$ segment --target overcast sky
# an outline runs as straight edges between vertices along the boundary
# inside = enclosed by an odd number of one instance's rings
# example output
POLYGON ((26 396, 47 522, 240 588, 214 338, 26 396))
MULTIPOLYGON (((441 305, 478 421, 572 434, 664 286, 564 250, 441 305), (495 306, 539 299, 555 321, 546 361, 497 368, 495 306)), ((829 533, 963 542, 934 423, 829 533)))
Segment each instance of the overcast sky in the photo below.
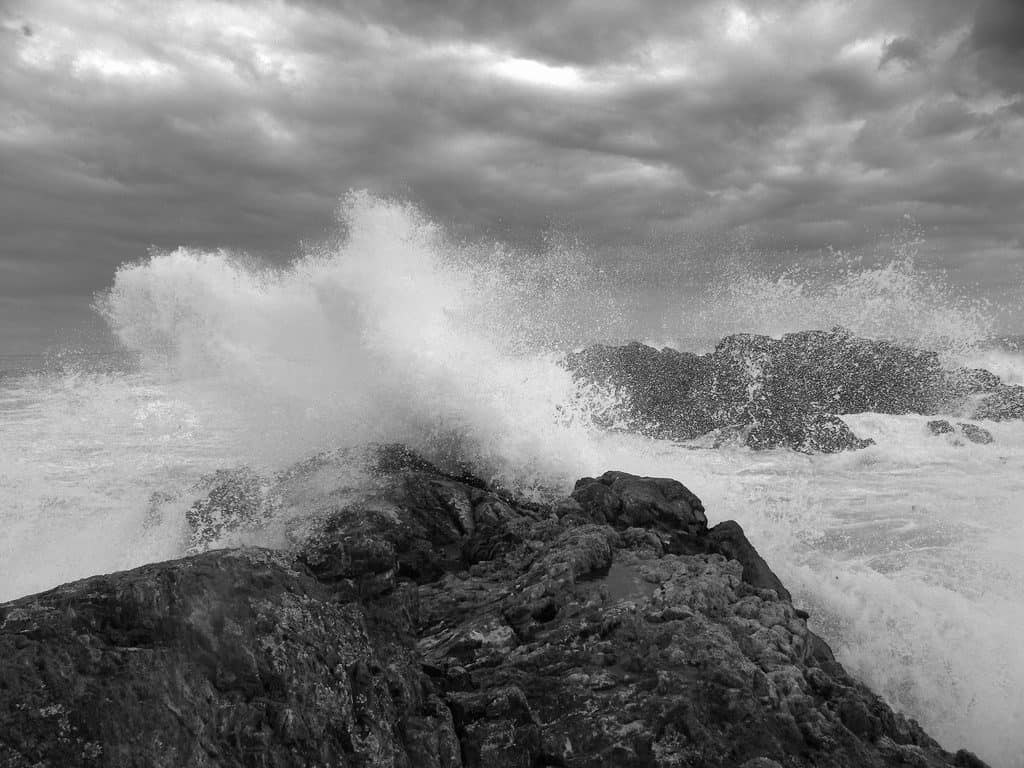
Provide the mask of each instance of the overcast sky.
POLYGON ((735 236, 755 249, 793 254, 871 248, 910 214, 925 236, 927 253, 961 285, 977 283, 1005 304, 1019 298, 1024 266, 1024 3, 1019 0, 760 0, 756 2, 424 0, 274 2, 6 0, 0 11, 0 352, 31 349, 53 341, 55 328, 82 324, 92 292, 109 284, 117 264, 142 257, 151 244, 164 249, 184 244, 248 249, 280 260, 329 231, 339 196, 352 187, 411 198, 456 233, 530 242, 547 229, 565 227, 596 244, 693 242, 694 235, 735 236))

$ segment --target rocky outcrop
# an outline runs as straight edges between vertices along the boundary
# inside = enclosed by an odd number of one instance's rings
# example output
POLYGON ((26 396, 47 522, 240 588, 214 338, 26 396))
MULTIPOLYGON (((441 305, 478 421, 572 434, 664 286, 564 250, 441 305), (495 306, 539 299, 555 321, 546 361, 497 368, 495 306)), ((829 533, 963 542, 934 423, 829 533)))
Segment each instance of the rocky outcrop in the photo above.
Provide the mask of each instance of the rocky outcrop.
POLYGON ((965 423, 959 422, 958 426, 965 438, 974 443, 983 444, 991 444, 994 440, 992 434, 987 430, 975 424, 965 423))
POLYGON ((656 437, 685 440, 714 432, 718 444, 734 439, 756 450, 785 446, 803 452, 833 452, 867 447, 873 441, 857 438, 839 416, 864 412, 930 414, 974 409, 974 418, 1024 418, 1024 388, 1003 386, 995 375, 980 369, 943 370, 936 354, 883 341, 859 338, 839 328, 828 331, 808 331, 788 334, 779 339, 744 333, 724 338, 711 353, 699 356, 668 349, 657 350, 635 342, 622 347, 594 346, 566 356, 565 364, 580 379, 616 390, 624 408, 609 421, 656 437))
POLYGON ((953 426, 948 420, 940 419, 942 420, 932 420, 928 421, 927 426, 932 435, 937 435, 948 434, 956 432, 953 426))
POLYGON ((988 390, 987 394, 978 400, 973 413, 973 418, 997 421, 1016 420, 1024 419, 1024 387, 1016 385, 1001 385, 988 390))
POLYGON ((322 504, 311 518, 290 520, 291 549, 213 550, 175 561, 82 581, 0 605, 0 766, 318 766, 511 768, 629 766, 983 766, 969 752, 951 754, 847 674, 736 523, 709 524, 701 501, 678 481, 611 472, 578 481, 571 497, 541 505, 511 498, 472 478, 438 472, 418 458, 397 452, 372 490, 345 502, 318 478, 322 504))
POLYGON ((955 436, 958 428, 961 435, 971 442, 981 444, 991 444, 995 439, 988 430, 971 423, 958 422, 956 429, 948 420, 931 420, 926 424, 932 435, 948 435, 953 438, 953 445, 963 445, 955 436))

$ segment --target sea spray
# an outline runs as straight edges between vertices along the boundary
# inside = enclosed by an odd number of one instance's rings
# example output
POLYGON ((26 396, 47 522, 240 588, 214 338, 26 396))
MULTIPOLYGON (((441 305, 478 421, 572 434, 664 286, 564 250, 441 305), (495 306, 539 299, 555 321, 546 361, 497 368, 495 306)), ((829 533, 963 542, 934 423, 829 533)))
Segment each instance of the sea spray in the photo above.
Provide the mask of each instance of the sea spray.
POLYGON ((373 442, 403 442, 428 453, 456 440, 466 457, 505 475, 503 482, 530 482, 565 465, 577 443, 572 430, 590 428, 572 412, 577 385, 551 354, 503 355, 501 327, 472 320, 480 305, 480 276, 463 274, 444 256, 442 234, 411 206, 352 193, 343 203, 342 217, 347 236, 339 246, 318 248, 282 270, 254 270, 231 254, 184 249, 152 255, 146 262, 122 267, 98 306, 124 344, 153 366, 165 366, 173 376, 205 382, 209 397, 246 412, 244 427, 258 463, 293 461, 316 449, 373 442))

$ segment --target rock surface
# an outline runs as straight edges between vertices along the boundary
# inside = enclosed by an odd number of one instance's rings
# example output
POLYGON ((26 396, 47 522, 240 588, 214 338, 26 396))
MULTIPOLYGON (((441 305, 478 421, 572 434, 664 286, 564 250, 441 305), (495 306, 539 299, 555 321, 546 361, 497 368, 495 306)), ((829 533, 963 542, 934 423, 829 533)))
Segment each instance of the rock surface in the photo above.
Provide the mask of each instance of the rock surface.
POLYGON ((420 459, 397 453, 373 490, 354 502, 324 503, 314 518, 292 526, 292 550, 221 549, 79 582, 0 605, 0 766, 336 766, 434 768, 586 768, 602 766, 982 766, 970 752, 951 754, 847 674, 734 521, 710 527, 701 501, 678 481, 611 472, 578 481, 571 497, 545 505, 510 498, 471 478, 437 472, 420 459))
POLYGON ((989 393, 979 400, 973 414, 973 418, 1000 421, 1024 419, 1024 387, 1017 385, 1001 385, 989 390, 989 393))
POLYGON ((719 444, 734 439, 756 450, 785 446, 803 452, 834 452, 865 447, 873 441, 858 438, 838 416, 865 412, 929 414, 967 410, 977 419, 1024 418, 1024 388, 1003 385, 995 375, 980 369, 943 370, 936 354, 891 343, 855 337, 840 327, 831 331, 807 331, 788 334, 779 339, 742 333, 724 338, 710 354, 697 355, 633 343, 619 347, 597 345, 566 356, 565 364, 578 378, 617 390, 623 401, 624 412, 611 421, 652 436, 683 441, 713 432, 719 444))
MULTIPOLYGON (((955 436, 959 428, 960 434, 970 442, 981 444, 989 444, 994 442, 994 437, 988 430, 975 424, 970 423, 958 422, 956 428, 947 420, 931 420, 926 424, 932 435, 946 435, 955 436)), ((953 438, 953 444, 962 445, 958 438, 953 438)))

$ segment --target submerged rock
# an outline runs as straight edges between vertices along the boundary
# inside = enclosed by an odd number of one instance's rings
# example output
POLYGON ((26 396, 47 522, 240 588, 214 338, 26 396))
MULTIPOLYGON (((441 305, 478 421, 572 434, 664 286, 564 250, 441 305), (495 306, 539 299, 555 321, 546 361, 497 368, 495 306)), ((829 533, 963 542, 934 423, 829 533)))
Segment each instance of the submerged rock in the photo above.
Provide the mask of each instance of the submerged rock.
POLYGON ((930 420, 927 424, 928 428, 933 435, 938 435, 956 432, 953 426, 948 420, 930 420))
POLYGON ((991 444, 994 440, 992 434, 987 430, 977 425, 966 423, 957 423, 961 431, 967 439, 974 443, 985 444, 991 444))
POLYGON ((579 481, 571 497, 549 504, 527 503, 408 460, 387 465, 376 489, 356 502, 327 507, 295 536, 294 551, 219 550, 75 583, 0 605, 0 766, 347 766, 425 768, 596 768, 600 766, 807 766, 984 765, 968 752, 953 755, 847 674, 734 521, 710 527, 701 500, 678 481, 613 472, 579 481))

